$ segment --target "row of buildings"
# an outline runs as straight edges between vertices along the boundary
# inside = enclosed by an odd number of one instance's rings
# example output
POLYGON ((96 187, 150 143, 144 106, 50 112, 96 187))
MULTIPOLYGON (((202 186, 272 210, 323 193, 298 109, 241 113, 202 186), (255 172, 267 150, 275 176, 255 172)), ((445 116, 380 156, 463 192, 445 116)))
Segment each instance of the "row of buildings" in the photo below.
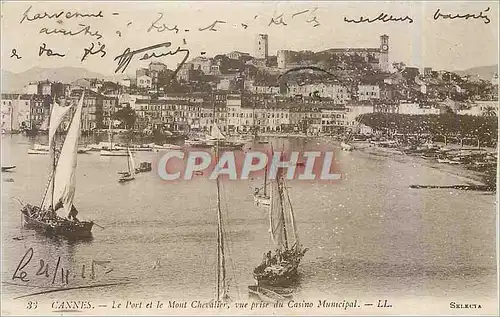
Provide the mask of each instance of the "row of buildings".
MULTIPOLYGON (((136 119, 134 128, 138 130, 151 129, 162 129, 181 132, 188 132, 193 130, 208 131, 215 120, 225 132, 246 132, 256 130, 270 132, 300 131, 309 130, 313 133, 324 133, 357 127, 356 118, 364 113, 394 113, 414 115, 439 114, 453 110, 456 114, 482 116, 498 116, 498 101, 477 101, 471 104, 458 103, 448 99, 440 103, 422 104, 406 101, 390 103, 373 100, 356 101, 346 100, 342 103, 328 98, 322 99, 312 96, 298 98, 265 94, 233 94, 223 91, 215 93, 193 93, 183 94, 176 93, 160 96, 121 94, 117 96, 104 95, 87 90, 84 102, 84 110, 82 120, 82 131, 90 131, 109 128, 114 113, 128 106, 135 112, 136 119)), ((29 94, 3 94, 1 103, 2 129, 6 132, 28 130, 32 128, 43 129, 48 122, 52 103, 68 104, 77 100, 81 93, 81 88, 76 87, 70 90, 68 95, 53 97, 49 95, 29 94)))

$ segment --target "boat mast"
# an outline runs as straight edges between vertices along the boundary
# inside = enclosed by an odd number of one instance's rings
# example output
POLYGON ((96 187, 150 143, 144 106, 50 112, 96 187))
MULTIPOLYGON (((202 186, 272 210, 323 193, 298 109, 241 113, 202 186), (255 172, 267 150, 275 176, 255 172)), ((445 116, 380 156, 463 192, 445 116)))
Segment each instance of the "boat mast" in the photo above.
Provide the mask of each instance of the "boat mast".
POLYGON ((267 163, 265 167, 264 183, 264 197, 267 196, 267 178, 268 168, 267 163))
MULTIPOLYGON (((218 244, 217 253, 218 258, 217 269, 217 301, 221 300, 221 287, 222 289, 222 299, 224 300, 227 294, 226 291, 226 276, 225 263, 224 244, 223 227, 221 207, 219 174, 217 176, 216 180, 217 194, 217 207, 218 229, 217 240, 218 244)), ((219 137, 216 141, 215 155, 218 160, 219 153, 219 137)), ((214 101, 214 124, 212 129, 216 127, 216 123, 215 114, 216 110, 214 101)))
MULTIPOLYGON (((55 187, 55 180, 56 160, 56 142, 55 142, 57 130, 55 130, 53 138, 55 139, 51 141, 52 145, 52 179, 51 198, 51 203, 53 211, 55 211, 54 197, 55 187)), ((52 109, 50 110, 53 110, 54 105, 52 105, 52 109)), ((55 95, 54 98, 57 100, 55 95)), ((49 123, 50 125, 50 120, 49 123)), ((49 151, 51 150, 50 148, 49 151)))
POLYGON ((277 185, 279 194, 280 208, 280 218, 282 222, 283 230, 284 235, 285 249, 288 250, 288 241, 286 225, 284 212, 284 208, 283 199, 284 201, 283 192, 283 186, 281 176, 281 171, 282 170, 278 169, 277 178, 277 185))
POLYGON ((288 204, 289 202, 290 208, 290 213, 292 228, 294 235, 295 239, 295 243, 294 243, 298 248, 299 244, 299 239, 294 215, 293 208, 290 197, 288 191, 287 189, 286 191, 286 186, 285 184, 285 188, 288 204))
POLYGON ((111 117, 109 118, 108 133, 108 138, 109 146, 109 150, 111 150, 113 149, 113 145, 112 126, 111 117))
POLYGON ((128 172, 131 173, 130 164, 130 157, 131 153, 129 148, 127 148, 128 152, 127 164, 128 166, 128 172))

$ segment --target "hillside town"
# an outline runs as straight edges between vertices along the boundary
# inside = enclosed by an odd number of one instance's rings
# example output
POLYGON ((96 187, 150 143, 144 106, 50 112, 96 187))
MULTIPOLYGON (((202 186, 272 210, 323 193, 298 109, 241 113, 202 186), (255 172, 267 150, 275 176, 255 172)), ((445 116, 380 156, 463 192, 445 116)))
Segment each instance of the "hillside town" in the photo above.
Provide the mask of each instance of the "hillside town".
POLYGON ((132 130, 137 133, 171 133, 186 135, 195 132, 209 132, 214 120, 223 132, 230 134, 263 133, 300 133, 310 135, 331 135, 349 132, 370 133, 373 127, 360 123, 359 117, 366 114, 383 113, 406 115, 433 115, 448 114, 484 117, 498 116, 498 73, 490 81, 471 76, 462 76, 454 72, 407 66, 403 63, 389 63, 389 35, 380 35, 378 47, 356 48, 335 48, 319 52, 279 50, 274 56, 269 54, 269 37, 265 34, 258 34, 255 39, 255 51, 250 53, 236 51, 210 57, 205 54, 194 58, 182 65, 176 73, 159 61, 149 63, 148 67, 137 69, 135 78, 127 78, 117 82, 94 78, 83 78, 71 83, 52 82, 47 80, 27 83, 22 94, 2 94, 2 133, 36 132, 46 130, 52 103, 69 104, 80 96, 82 89, 90 90, 85 96, 82 120, 82 132, 89 133, 112 128, 132 130))

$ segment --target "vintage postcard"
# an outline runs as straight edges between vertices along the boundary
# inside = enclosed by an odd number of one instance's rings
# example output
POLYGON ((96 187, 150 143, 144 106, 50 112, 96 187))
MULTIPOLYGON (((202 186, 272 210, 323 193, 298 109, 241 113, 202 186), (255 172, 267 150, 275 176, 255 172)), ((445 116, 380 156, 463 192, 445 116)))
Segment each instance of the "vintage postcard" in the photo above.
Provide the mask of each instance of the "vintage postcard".
POLYGON ((104 315, 484 315, 498 316, 498 113, 499 5, 497 1, 428 2, 274 1, 259 2, 131 1, 44 2, 1 1, 1 232, 1 315, 61 316, 104 315))

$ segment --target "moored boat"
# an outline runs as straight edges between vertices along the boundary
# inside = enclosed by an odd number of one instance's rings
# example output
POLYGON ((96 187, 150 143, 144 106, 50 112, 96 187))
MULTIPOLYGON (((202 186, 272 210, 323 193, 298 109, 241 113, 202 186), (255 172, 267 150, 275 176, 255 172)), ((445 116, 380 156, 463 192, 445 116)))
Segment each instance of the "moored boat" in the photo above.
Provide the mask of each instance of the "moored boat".
POLYGON ((17 165, 5 165, 7 166, 2 166, 2 171, 9 171, 17 167, 15 166, 17 165))
POLYGON ((152 146, 153 150, 153 151, 157 152, 161 150, 178 150, 182 148, 178 145, 170 144, 157 145, 156 144, 152 146))
POLYGON ((101 150, 100 152, 100 156, 128 156, 128 155, 127 151, 123 150, 101 150))
POLYGON ((351 151, 353 150, 353 146, 347 143, 343 142, 342 141, 340 145, 342 150, 347 151, 351 151))
POLYGON ((29 149, 28 152, 28 154, 46 155, 50 154, 49 153, 49 151, 43 150, 29 149))
POLYGON ((255 188, 253 198, 254 196, 254 203, 258 206, 269 206, 271 202, 270 197, 267 190, 268 183, 267 179, 268 169, 266 164, 264 175, 263 187, 261 188, 255 188))
POLYGON ((136 173, 139 173, 152 171, 152 164, 149 162, 141 162, 139 166, 140 167, 135 168, 136 173))
POLYGON ((130 181, 134 179, 135 179, 135 172, 136 174, 135 167, 135 163, 131 152, 130 149, 127 149, 128 155, 127 163, 128 167, 128 171, 127 173, 123 173, 121 177, 118 180, 118 182, 122 183, 130 181))
POLYGON ((270 204, 268 208, 269 212, 270 233, 271 239, 276 248, 274 252, 270 251, 264 254, 263 262, 254 269, 253 275, 258 285, 288 286, 294 282, 298 275, 298 267, 302 258, 308 249, 304 248, 300 244, 292 205, 281 169, 278 169, 276 180, 272 180, 270 204))
POLYGON ((49 183, 47 187, 40 206, 36 206, 31 204, 24 204, 21 210, 25 226, 42 232, 48 235, 54 235, 75 238, 86 237, 90 237, 92 228, 94 224, 92 221, 80 221, 77 217, 78 211, 73 203, 76 190, 76 176, 78 141, 80 134, 80 125, 82 113, 84 93, 83 92, 71 122, 66 137, 61 147, 59 157, 57 157, 56 144, 54 138, 57 129, 61 123, 63 118, 69 111, 71 107, 62 107, 55 103, 52 108, 49 131, 49 152, 52 170, 49 179, 49 183))

